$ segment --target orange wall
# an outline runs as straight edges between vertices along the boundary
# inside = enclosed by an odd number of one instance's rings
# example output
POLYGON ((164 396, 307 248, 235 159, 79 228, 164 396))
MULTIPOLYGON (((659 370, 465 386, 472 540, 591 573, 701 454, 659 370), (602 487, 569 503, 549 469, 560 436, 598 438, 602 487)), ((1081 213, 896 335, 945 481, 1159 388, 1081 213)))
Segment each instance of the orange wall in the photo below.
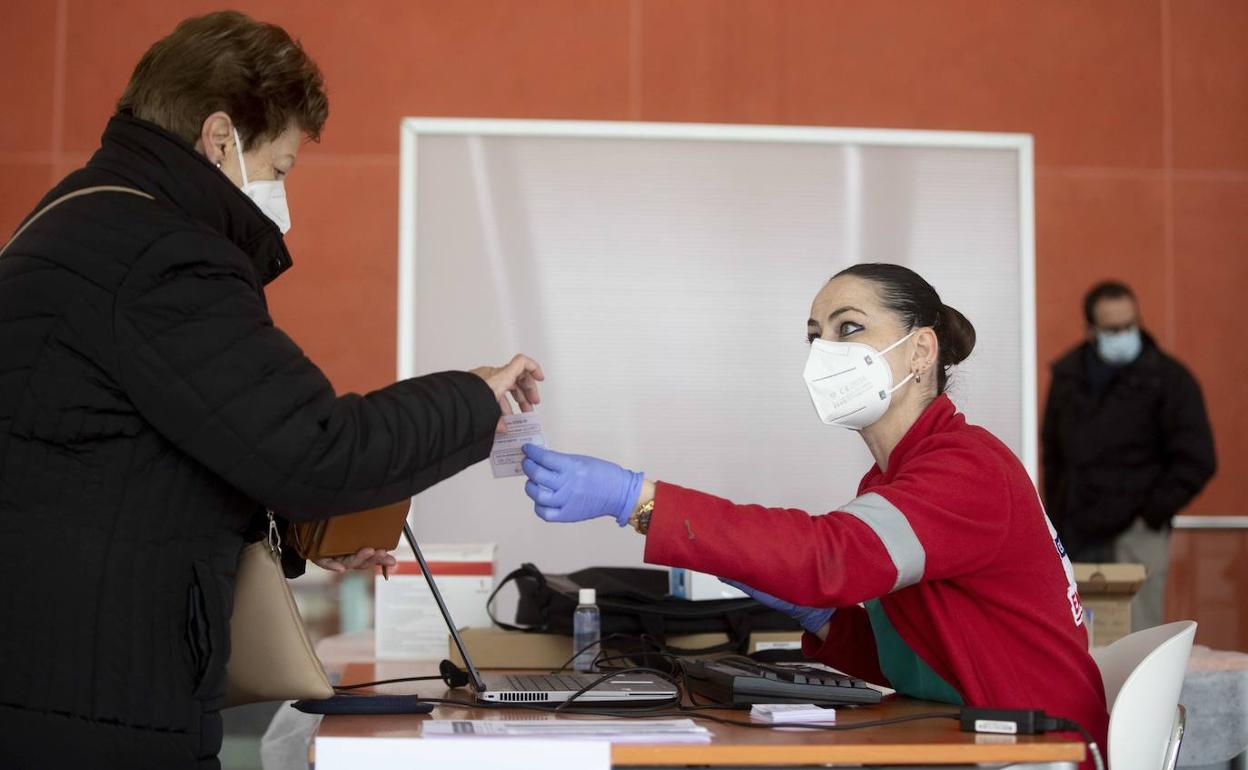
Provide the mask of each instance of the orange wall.
MULTIPOLYGON (((738 122, 1030 132, 1036 136, 1039 355, 1043 367, 1083 334, 1079 300, 1091 282, 1114 275, 1137 287, 1146 323, 1202 380, 1215 425, 1222 471, 1190 512, 1248 514, 1247 346, 1241 344, 1248 274, 1248 4, 1237 0, 1034 0, 1004 3, 994 0, 382 0, 281 2, 250 0, 235 5, 254 16, 282 24, 302 41, 327 75, 332 114, 321 145, 307 148, 290 185, 296 269, 270 287, 274 315, 343 390, 373 389, 394 377, 399 117, 407 115, 738 122)), ((181 18, 217 7, 199 1, 51 0, 0 6, 0 180, 0 232, 9 232, 49 186, 88 158, 138 56, 181 18)))

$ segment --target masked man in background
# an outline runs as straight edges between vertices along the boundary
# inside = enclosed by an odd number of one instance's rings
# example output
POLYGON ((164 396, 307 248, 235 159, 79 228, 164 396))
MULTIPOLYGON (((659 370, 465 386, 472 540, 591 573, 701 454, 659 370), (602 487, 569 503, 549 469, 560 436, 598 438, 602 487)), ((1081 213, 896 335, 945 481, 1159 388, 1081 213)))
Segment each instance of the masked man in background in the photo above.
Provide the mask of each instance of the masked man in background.
POLYGON ((1201 490, 1215 472, 1215 448, 1199 384, 1182 364, 1164 352, 1140 325, 1138 305, 1131 289, 1120 282, 1104 282, 1090 289, 1083 303, 1089 338, 1054 363, 1042 431, 1045 504, 1073 562, 1133 562, 1145 565, 1147 578, 1132 605, 1133 631, 1162 624, 1171 521, 1201 490))

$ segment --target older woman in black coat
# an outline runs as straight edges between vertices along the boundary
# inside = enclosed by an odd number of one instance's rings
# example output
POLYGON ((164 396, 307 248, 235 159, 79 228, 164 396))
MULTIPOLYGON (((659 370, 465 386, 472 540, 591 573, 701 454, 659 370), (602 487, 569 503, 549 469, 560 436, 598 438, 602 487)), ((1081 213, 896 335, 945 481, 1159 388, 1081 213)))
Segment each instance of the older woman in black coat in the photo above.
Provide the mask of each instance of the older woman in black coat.
MULTIPOLYGON (((54 188, 31 214, 74 191, 100 186, 120 188, 69 198, 28 223, 0 258, 0 539, 7 551, 0 571, 0 767, 215 768, 221 740, 220 709, 236 564, 248 533, 270 508, 286 522, 334 516, 401 500, 486 457, 509 392, 525 410, 538 400, 539 366, 521 355, 505 367, 442 373, 403 381, 367 395, 337 395, 322 373, 272 321, 262 288, 292 264, 282 236, 289 223, 283 187, 303 138, 316 138, 329 112, 317 67, 284 31, 230 12, 188 20, 143 56, 93 159, 54 188)), ((387 554, 365 552, 329 568, 393 562, 387 554)))

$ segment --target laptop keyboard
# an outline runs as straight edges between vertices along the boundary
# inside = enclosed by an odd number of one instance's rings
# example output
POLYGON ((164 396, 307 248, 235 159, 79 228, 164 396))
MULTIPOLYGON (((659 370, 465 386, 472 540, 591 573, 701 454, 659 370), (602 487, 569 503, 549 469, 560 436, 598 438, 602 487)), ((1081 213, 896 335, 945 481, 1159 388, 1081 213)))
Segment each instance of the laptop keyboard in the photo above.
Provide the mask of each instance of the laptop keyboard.
POLYGON ((554 674, 547 675, 510 675, 506 677, 508 683, 514 690, 543 692, 558 691, 568 691, 575 692, 595 682, 602 675, 554 674))

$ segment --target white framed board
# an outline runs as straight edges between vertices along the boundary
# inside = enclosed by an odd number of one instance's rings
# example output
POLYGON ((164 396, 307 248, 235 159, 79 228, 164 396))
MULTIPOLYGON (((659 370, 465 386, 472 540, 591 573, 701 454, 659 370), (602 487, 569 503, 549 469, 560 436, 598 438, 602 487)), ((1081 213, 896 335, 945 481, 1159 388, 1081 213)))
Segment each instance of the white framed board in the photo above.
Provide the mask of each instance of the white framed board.
MULTIPOLYGON (((500 363, 519 350, 540 360, 548 375, 541 408, 547 445, 562 451, 599 455, 664 480, 747 502, 825 512, 852 498, 872 460, 856 434, 819 423, 801 378, 810 301, 829 276, 860 260, 896 262, 914 268, 977 327, 976 351, 952 378, 951 396, 971 421, 989 428, 1018 454, 1034 479, 1037 459, 1032 139, 1019 134, 648 123, 407 118, 402 123, 398 335, 398 376, 500 363)), ((593 565, 636 565, 645 540, 603 519, 579 525, 547 525, 534 516, 519 479, 495 480, 484 463, 416 496, 411 522, 419 538, 433 542, 497 542, 501 573, 527 560, 552 573, 593 565)))

